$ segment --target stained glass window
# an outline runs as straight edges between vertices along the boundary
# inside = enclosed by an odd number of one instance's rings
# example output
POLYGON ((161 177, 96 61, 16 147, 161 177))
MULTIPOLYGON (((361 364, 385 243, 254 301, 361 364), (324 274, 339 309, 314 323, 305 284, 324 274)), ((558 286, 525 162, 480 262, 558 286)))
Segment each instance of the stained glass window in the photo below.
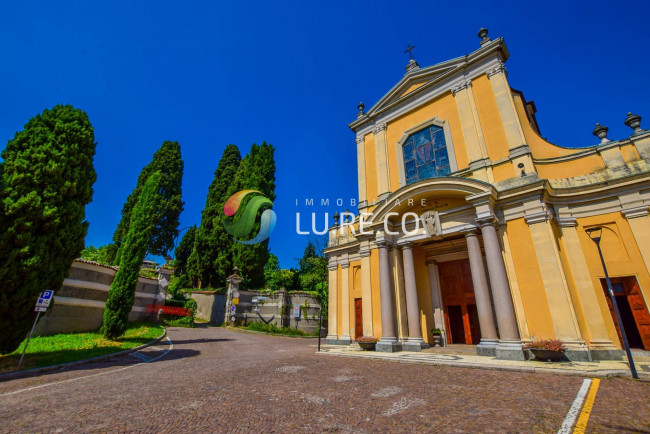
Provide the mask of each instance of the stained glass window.
POLYGON ((437 126, 430 126, 409 136, 403 147, 403 154, 406 182, 408 184, 424 179, 446 176, 451 173, 448 154, 445 141, 444 132, 442 128, 437 126))

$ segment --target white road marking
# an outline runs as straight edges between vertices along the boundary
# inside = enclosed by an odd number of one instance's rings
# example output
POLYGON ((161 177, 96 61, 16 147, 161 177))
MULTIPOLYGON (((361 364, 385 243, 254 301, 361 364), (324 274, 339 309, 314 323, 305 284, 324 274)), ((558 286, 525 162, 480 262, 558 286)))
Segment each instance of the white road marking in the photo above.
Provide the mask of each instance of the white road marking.
POLYGON ((558 431, 558 434, 568 434, 572 432, 572 428, 579 413, 583 405, 585 399, 590 387, 592 380, 590 379, 585 379, 583 382, 573 403, 569 410, 561 427, 558 431))
POLYGON ((151 359, 147 362, 143 362, 132 365, 109 371, 89 375, 45 384, 26 388, 0 394, 0 397, 12 395, 49 386, 54 385, 66 383, 75 381, 104 375, 114 373, 128 369, 148 363, 155 361, 163 357, 170 352, 173 348, 173 343, 169 337, 165 338, 169 343, 169 348, 164 353, 157 357, 151 359))

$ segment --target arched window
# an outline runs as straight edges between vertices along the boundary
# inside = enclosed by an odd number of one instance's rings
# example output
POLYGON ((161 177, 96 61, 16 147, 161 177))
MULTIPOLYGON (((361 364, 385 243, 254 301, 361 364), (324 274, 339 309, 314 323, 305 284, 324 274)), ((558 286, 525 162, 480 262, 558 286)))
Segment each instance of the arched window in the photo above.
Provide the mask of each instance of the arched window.
POLYGON ((443 128, 433 125, 410 135, 402 147, 403 155, 406 184, 410 184, 420 180, 446 176, 451 173, 449 158, 443 128))

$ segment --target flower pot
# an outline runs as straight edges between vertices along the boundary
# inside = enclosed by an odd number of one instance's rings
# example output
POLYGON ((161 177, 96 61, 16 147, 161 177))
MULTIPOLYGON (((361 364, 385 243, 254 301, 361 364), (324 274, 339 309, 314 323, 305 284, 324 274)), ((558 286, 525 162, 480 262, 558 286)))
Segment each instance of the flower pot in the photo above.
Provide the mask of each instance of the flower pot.
POLYGON ((434 342, 434 347, 442 347, 443 345, 443 340, 441 335, 436 335, 438 334, 434 335, 433 334, 434 342))
POLYGON ((564 356, 564 352, 559 351, 555 351, 544 349, 539 349, 531 348, 530 350, 535 356, 535 360, 544 361, 561 361, 564 356))
POLYGON ((358 342, 359 345, 363 350, 368 351, 373 351, 375 350, 376 342, 358 342))

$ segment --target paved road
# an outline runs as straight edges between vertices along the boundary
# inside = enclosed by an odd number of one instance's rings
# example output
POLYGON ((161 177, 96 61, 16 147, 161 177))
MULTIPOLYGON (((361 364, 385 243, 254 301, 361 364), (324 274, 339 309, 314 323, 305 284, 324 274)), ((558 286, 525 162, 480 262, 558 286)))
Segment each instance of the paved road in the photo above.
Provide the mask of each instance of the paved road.
MULTIPOLYGON (((135 356, 126 356, 108 363, 81 366, 76 369, 9 381, 0 383, 0 432, 84 432, 88 431, 207 432, 421 432, 425 431, 448 432, 555 432, 560 426, 582 383, 582 378, 550 375, 417 365, 372 360, 316 355, 316 340, 274 337, 232 331, 222 328, 172 329, 168 330, 173 347, 166 342, 135 356)), ((615 378, 601 381, 587 431, 650 431, 650 384, 615 378)))

